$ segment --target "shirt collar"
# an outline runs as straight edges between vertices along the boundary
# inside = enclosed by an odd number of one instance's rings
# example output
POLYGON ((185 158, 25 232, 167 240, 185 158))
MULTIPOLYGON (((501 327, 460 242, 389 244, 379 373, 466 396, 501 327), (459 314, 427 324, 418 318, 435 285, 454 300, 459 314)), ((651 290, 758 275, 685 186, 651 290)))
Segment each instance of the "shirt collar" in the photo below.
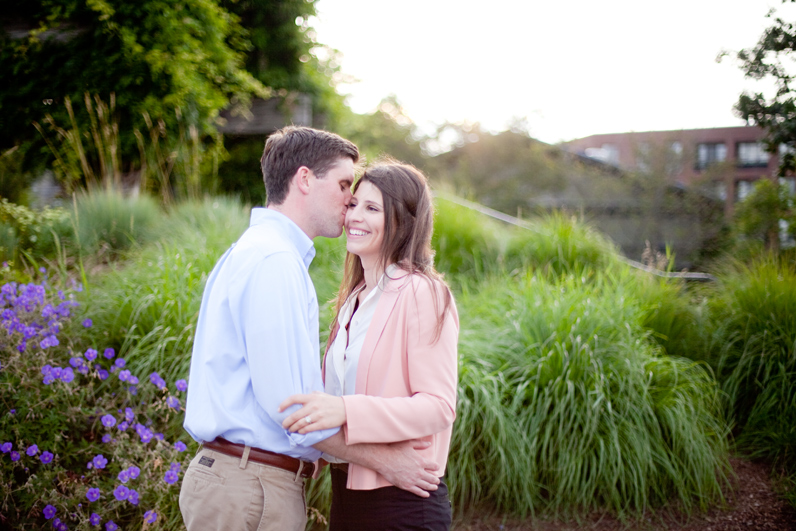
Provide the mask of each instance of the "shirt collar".
POLYGON ((313 242, 295 222, 285 215, 275 210, 261 207, 259 208, 252 208, 250 222, 250 227, 258 225, 270 225, 281 232, 295 247, 308 269, 316 253, 313 242))

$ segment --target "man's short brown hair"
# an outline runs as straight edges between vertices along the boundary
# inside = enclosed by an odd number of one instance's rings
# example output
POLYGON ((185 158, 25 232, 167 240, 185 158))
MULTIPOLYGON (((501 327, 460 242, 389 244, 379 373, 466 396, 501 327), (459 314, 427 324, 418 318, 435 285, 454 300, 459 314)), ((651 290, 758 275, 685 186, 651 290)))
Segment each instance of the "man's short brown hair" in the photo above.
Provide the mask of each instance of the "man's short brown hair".
POLYGON ((267 204, 279 205, 283 203, 287 196, 292 178, 301 166, 306 166, 319 178, 323 178, 328 170, 341 158, 351 158, 355 164, 359 159, 359 151, 354 144, 336 134, 307 127, 287 126, 271 135, 266 142, 261 164, 267 195, 267 204))

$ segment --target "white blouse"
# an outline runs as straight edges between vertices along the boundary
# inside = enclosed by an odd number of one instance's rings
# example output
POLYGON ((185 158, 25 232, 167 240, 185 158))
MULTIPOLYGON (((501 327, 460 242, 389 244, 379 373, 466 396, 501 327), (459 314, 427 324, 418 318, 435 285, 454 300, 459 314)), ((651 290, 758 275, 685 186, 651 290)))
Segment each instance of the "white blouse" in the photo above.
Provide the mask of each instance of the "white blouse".
POLYGON ((357 368, 362 347, 382 293, 390 278, 398 268, 392 263, 386 270, 379 281, 377 287, 370 292, 354 313, 357 297, 364 287, 355 290, 348 298, 339 312, 337 334, 329 350, 326 363, 325 384, 325 392, 337 396, 355 394, 357 368))

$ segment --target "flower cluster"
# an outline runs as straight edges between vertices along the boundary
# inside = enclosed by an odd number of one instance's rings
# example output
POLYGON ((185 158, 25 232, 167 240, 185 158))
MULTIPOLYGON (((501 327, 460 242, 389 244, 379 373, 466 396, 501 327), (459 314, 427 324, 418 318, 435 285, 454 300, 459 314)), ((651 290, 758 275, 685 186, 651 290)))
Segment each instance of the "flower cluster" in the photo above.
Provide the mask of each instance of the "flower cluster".
POLYGON ((0 477, 10 478, 13 491, 1 492, 10 502, 14 516, 8 523, 14 527, 40 527, 45 520, 55 529, 103 525, 105 531, 119 529, 118 525, 140 527, 141 523, 152 524, 176 508, 162 503, 175 497, 166 494, 179 480, 183 464, 187 464, 186 443, 175 438, 168 440, 165 433, 178 433, 182 423, 180 399, 174 395, 187 391, 187 381, 178 379, 171 388, 157 372, 149 375, 150 385, 141 385, 132 366, 112 348, 75 348, 65 331, 91 329, 95 324, 87 317, 70 322, 76 304, 68 292, 50 290, 46 282, 42 284, 4 284, 0 290, 0 402, 10 406, 7 413, 0 416, 0 469, 0 477), (46 421, 44 434, 34 425, 46 421), (72 442, 73 433, 83 439, 72 442))

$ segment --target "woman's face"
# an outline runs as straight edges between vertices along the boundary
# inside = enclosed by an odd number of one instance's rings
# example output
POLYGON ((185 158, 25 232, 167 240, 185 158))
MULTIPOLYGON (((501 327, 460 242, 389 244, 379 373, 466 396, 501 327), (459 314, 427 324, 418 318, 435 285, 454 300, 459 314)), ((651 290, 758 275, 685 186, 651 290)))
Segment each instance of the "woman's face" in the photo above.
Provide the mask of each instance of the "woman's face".
POLYGON ((347 250, 363 259, 363 266, 367 263, 373 263, 378 260, 384 235, 385 218, 382 192, 368 180, 360 184, 356 192, 350 201, 345 218, 345 230, 347 237, 347 250))

